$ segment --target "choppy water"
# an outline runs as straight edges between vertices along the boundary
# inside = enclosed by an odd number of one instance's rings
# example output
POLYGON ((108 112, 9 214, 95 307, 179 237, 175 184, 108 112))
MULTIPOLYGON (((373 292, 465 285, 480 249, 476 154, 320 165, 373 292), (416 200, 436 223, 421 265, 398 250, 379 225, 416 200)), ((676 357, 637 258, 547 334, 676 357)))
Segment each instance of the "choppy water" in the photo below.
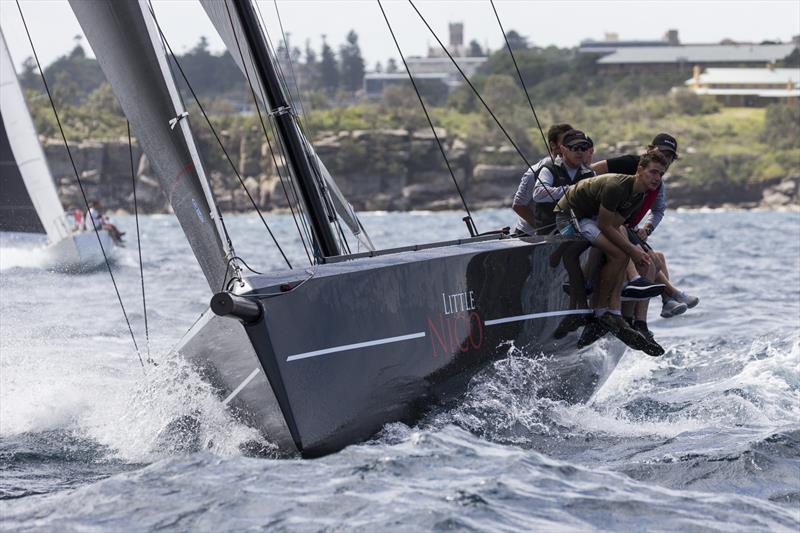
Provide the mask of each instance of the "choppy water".
MULTIPOLYGON (((39 271, 36 251, 6 237, 0 247, 0 529, 29 531, 239 530, 314 531, 324 530, 397 531, 441 530, 512 531, 531 530, 798 531, 800 519, 800 214, 760 212, 670 212, 652 242, 666 252, 675 284, 702 298, 699 307, 667 321, 651 308, 650 325, 668 352, 658 359, 627 351, 609 381, 586 403, 576 404, 544 398, 551 363, 534 361, 517 349, 475 378, 465 398, 434 411, 414 428, 392 423, 374 440, 318 460, 254 458, 240 446, 259 437, 232 419, 212 393, 184 364, 168 357, 170 348, 207 305, 210 293, 172 216, 152 216, 142 219, 151 355, 159 364, 143 374, 106 271, 74 276, 39 271), (200 413, 194 452, 163 440, 162 429, 175 416, 200 413)), ((463 235, 459 213, 365 214, 365 225, 381 248, 463 235)), ((131 244, 118 255, 114 269, 140 347, 145 345, 133 218, 118 218, 131 244)), ((257 271, 280 263, 256 217, 227 217, 237 249, 257 271)), ((481 231, 511 223, 506 210, 488 210, 476 216, 481 231)), ((289 243, 295 228, 287 216, 269 216, 280 241, 289 243)), ((620 349, 605 339, 586 350, 620 349)), ((305 255, 294 245, 289 258, 300 266, 305 255)))

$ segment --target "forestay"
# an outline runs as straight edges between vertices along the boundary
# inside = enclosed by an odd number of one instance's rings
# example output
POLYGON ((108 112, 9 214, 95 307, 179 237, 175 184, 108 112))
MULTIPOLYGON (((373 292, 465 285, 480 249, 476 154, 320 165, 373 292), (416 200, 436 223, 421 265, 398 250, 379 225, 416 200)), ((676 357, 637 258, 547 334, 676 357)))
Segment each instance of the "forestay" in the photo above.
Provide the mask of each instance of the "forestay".
MULTIPOLYGON (((266 108, 270 109, 274 106, 269 102, 265 101, 267 92, 263 88, 252 61, 252 55, 243 36, 244 32, 235 14, 235 9, 229 0, 200 0, 202 5, 236 64, 253 85, 256 93, 266 108)), ((355 237, 369 250, 374 250, 374 246, 359 220, 352 206, 346 199, 330 174, 314 151, 310 143, 300 132, 305 148, 306 154, 317 175, 317 186, 338 215, 347 226, 355 237)))
POLYGON ((70 234, 56 188, 18 81, 4 36, 0 33, 1 50, 0 55, 0 118, 2 131, 2 166, 3 212, 0 218, 0 229, 15 231, 39 231, 43 228, 51 244, 58 241, 70 234))
POLYGON ((100 65, 155 172, 160 185, 183 229, 212 291, 220 291, 229 276, 227 261, 233 256, 215 205, 178 91, 168 65, 166 53, 145 0, 115 1, 70 0, 70 4, 79 21, 100 65))

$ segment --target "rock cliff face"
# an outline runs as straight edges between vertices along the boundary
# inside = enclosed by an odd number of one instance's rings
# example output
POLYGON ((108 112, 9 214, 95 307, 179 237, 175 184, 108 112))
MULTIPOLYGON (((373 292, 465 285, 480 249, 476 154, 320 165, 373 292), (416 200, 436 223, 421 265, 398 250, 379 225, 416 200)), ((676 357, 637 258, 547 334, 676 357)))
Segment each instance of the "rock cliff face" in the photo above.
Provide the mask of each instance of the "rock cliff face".
MULTIPOLYGON (((461 201, 435 138, 430 131, 410 132, 406 130, 372 130, 368 131, 319 132, 314 143, 315 149, 345 195, 357 210, 461 209, 461 201)), ((145 213, 166 212, 169 208, 146 157, 134 142, 131 159, 127 140, 89 141, 69 146, 88 198, 101 200, 106 209, 133 211, 132 167, 136 177, 137 197, 140 211, 145 213)), ((800 175, 753 184, 701 186, 691 184, 677 174, 666 181, 669 207, 689 207, 737 205, 748 207, 798 208, 800 175)), ((525 164, 499 165, 481 163, 479 154, 471 154, 463 142, 449 137, 445 130, 437 130, 454 176, 471 208, 510 206, 525 164)), ((277 153, 274 160, 268 143, 248 142, 243 137, 238 144, 237 171, 260 210, 287 209, 285 164, 277 153)), ((209 164, 212 187, 221 209, 226 212, 240 212, 253 210, 251 201, 228 164, 208 149, 203 157, 209 164)), ((64 205, 83 206, 83 200, 66 150, 59 140, 44 141, 44 148, 64 205)), ((614 147, 604 147, 608 153, 624 153, 626 146, 621 143, 614 147)))

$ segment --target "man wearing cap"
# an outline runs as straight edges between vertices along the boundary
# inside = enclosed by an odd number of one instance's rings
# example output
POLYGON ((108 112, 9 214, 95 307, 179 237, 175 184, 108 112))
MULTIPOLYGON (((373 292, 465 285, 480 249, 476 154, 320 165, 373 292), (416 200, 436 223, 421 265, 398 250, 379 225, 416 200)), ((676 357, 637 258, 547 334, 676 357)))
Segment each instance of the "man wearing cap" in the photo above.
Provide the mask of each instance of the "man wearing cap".
MULTIPOLYGON (((626 221, 626 225, 634 230, 639 240, 645 242, 662 220, 666 209, 665 190, 662 182, 658 190, 647 194, 639 211, 626 221), (640 225, 641 219, 650 211, 643 224, 640 225)), ((669 318, 685 312, 689 308, 695 307, 699 302, 699 298, 683 293, 670 283, 664 255, 660 252, 652 252, 658 269, 654 279, 655 283, 665 285, 662 295, 662 317, 669 318)), ((599 174, 613 172, 631 174, 635 172, 639 157, 635 155, 624 155, 592 164, 592 169, 599 174)), ((655 150, 662 154, 668 161, 668 168, 678 157, 678 143, 674 137, 666 133, 659 133, 647 147, 647 152, 655 150)), ((646 322, 648 299, 638 304, 635 312, 638 329, 653 337, 647 328, 646 322)))
POLYGON ((577 224, 581 234, 594 246, 602 251, 606 260, 601 272, 600 282, 593 304, 595 319, 584 327, 598 333, 585 336, 595 341, 606 331, 610 331, 629 346, 652 355, 663 355, 663 349, 632 328, 621 316, 620 292, 627 265, 630 259, 639 267, 651 263, 650 256, 638 246, 634 246, 620 230, 623 221, 639 210, 646 192, 657 190, 669 161, 656 151, 651 151, 641 157, 634 175, 618 174, 608 174, 584 180, 568 190, 555 207, 557 223, 562 232, 577 224))
MULTIPOLYGON (((595 175, 593 171, 583 163, 585 153, 591 146, 587 137, 582 131, 570 129, 558 136, 557 150, 554 150, 555 162, 545 158, 531 168, 524 174, 514 199, 512 207, 519 217, 514 233, 527 235, 552 233, 555 229, 555 216, 552 211, 556 203, 571 185, 581 180, 595 175)), ((557 124, 548 133, 548 138, 553 131, 557 124)))

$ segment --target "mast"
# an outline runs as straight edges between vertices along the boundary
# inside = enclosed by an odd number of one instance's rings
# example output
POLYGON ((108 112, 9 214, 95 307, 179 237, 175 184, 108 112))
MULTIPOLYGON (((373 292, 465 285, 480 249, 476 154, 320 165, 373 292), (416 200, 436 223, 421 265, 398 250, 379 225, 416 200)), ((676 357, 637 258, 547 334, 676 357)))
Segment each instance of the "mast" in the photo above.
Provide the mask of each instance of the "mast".
POLYGON ((300 190, 310 218, 312 233, 319 248, 319 252, 324 258, 342 254, 327 215, 315 179, 315 174, 307 155, 302 136, 299 131, 293 111, 283 91, 254 10, 250 0, 233 0, 233 4, 242 27, 249 47, 252 52, 256 73, 266 93, 266 97, 270 107, 269 113, 274 116, 278 134, 287 151, 290 167, 297 178, 300 190))

